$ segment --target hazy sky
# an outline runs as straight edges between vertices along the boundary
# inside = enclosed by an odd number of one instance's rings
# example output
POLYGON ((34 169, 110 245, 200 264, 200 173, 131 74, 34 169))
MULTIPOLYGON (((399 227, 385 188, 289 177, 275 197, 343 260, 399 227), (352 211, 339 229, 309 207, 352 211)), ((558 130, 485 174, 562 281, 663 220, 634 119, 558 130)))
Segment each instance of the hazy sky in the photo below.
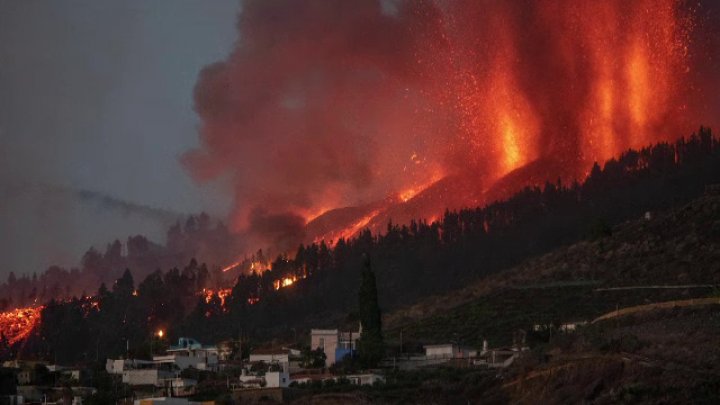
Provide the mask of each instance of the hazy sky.
POLYGON ((185 213, 204 210, 223 215, 229 201, 212 186, 199 189, 178 162, 179 155, 197 145, 197 117, 192 108, 192 91, 202 67, 226 56, 237 36, 235 25, 240 6, 238 0, 170 0, 158 1, 136 0, 111 1, 89 0, 44 1, 28 0, 0 0, 0 198, 0 257, 8 258, 11 266, 0 270, 0 280, 12 269, 18 272, 43 271, 41 266, 57 260, 66 265, 74 264, 89 244, 103 244, 115 237, 125 239, 129 234, 147 233, 162 242, 165 227, 162 221, 133 220, 132 213, 119 213, 74 197, 72 190, 91 190, 142 205, 185 213), (47 200, 47 186, 56 186, 71 191, 47 200), (54 245, 58 253, 47 253, 46 245, 54 245), (142 225, 141 229, 131 229, 131 225, 142 225))

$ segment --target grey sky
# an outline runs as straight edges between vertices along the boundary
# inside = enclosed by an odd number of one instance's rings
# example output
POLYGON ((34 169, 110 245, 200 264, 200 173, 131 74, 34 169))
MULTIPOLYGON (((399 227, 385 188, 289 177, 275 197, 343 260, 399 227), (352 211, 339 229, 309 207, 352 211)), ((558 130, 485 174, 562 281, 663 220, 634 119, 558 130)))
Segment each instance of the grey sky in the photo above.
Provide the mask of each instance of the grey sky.
POLYGON ((37 189, 50 185, 73 190, 91 190, 135 203, 185 213, 203 210, 222 215, 229 201, 216 184, 201 188, 194 184, 178 162, 178 155, 197 145, 197 118, 192 109, 192 91, 200 68, 226 56, 236 38, 235 22, 240 6, 238 0, 169 0, 159 1, 137 0, 110 1, 88 0, 45 1, 25 0, 0 0, 0 198, 0 255, 9 259, 10 268, 0 269, 0 280, 11 270, 18 272, 42 271, 44 266, 56 260, 65 265, 75 264, 80 254, 91 244, 103 244, 109 240, 97 238, 125 238, 130 234, 145 233, 162 242, 165 224, 113 212, 72 197, 73 193, 63 193, 50 211, 40 196, 47 194, 37 189), (54 243, 57 254, 45 253, 43 246, 54 243), (17 190, 27 190, 27 185, 33 185, 33 192, 19 196, 17 190), (140 225, 140 229, 131 229, 130 225, 140 225), (43 222, 37 217, 51 217, 43 222))

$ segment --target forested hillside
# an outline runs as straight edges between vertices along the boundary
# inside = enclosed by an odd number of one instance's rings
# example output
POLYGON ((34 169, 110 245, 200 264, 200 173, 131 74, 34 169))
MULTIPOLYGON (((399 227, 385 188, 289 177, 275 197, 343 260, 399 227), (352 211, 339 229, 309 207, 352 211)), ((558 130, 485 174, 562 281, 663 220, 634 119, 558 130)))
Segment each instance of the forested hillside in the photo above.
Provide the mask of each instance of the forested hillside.
POLYGON ((352 240, 339 240, 331 247, 324 243, 300 246, 294 256, 281 256, 273 260, 271 270, 240 276, 229 294, 202 295, 202 265, 192 264, 181 271, 176 269, 166 274, 154 273, 136 286, 129 272, 110 289, 102 289, 95 297, 50 304, 43 313, 43 325, 24 347, 45 355, 62 353, 72 359, 122 353, 127 339, 137 343, 134 347, 146 347, 153 330, 163 326, 172 337, 188 333, 204 342, 215 342, 242 333, 256 339, 292 337, 311 327, 334 326, 354 317, 363 252, 369 254, 376 272, 380 306, 385 313, 410 305, 423 298, 455 290, 472 282, 519 264, 529 258, 581 240, 602 238, 612 232, 612 227, 626 220, 684 203, 703 194, 707 185, 720 182, 720 142, 705 128, 696 134, 673 144, 660 144, 637 151, 629 151, 601 167, 597 164, 583 183, 563 184, 548 182, 544 186, 525 189, 508 200, 481 207, 448 212, 437 222, 414 221, 406 225, 389 224, 384 235, 374 235, 364 232, 352 240), (65 324, 62 339, 52 339, 55 328, 65 324))

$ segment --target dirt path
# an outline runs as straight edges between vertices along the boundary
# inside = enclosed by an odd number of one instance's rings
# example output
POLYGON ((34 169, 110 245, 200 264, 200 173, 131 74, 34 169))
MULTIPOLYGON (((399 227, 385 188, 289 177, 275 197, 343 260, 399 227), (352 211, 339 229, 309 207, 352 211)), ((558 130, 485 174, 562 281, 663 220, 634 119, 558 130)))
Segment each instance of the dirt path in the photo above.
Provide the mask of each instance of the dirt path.
POLYGON ((676 307, 685 307, 700 306, 716 304, 720 304, 720 297, 712 297, 708 298, 702 298, 683 300, 679 300, 655 303, 623 308, 607 313, 594 319, 591 323, 596 323, 605 320, 628 315, 660 309, 670 309, 676 307))

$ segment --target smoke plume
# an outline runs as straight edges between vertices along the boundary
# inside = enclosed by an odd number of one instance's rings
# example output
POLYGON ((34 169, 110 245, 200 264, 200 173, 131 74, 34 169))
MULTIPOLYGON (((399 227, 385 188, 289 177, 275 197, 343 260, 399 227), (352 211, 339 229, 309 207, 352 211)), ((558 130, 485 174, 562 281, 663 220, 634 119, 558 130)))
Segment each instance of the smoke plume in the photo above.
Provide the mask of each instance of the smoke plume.
POLYGON ((395 195, 402 203, 442 176, 463 173, 465 186, 484 190, 507 174, 524 167, 553 167, 553 173, 540 173, 545 178, 582 178, 592 165, 626 149, 675 138, 700 125, 701 114, 689 100, 698 95, 693 53, 697 37, 696 10, 674 0, 540 1, 445 1, 361 0, 346 2, 326 0, 245 0, 238 22, 239 40, 228 58, 203 69, 195 89, 195 108, 202 120, 200 148, 189 152, 182 159, 195 178, 201 181, 228 175, 233 178, 235 200, 231 223, 236 230, 249 230, 273 240, 282 239, 282 228, 297 234, 298 225, 332 208, 372 203, 395 195), (531 165, 544 160, 553 164, 531 165))

